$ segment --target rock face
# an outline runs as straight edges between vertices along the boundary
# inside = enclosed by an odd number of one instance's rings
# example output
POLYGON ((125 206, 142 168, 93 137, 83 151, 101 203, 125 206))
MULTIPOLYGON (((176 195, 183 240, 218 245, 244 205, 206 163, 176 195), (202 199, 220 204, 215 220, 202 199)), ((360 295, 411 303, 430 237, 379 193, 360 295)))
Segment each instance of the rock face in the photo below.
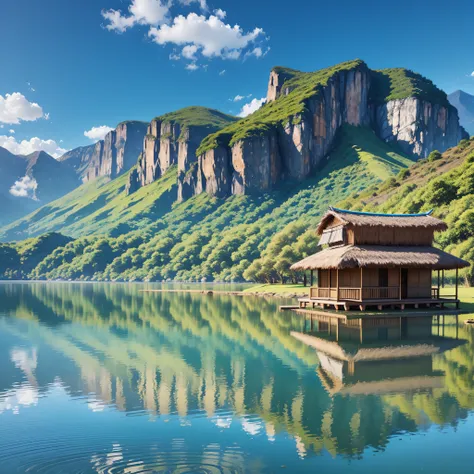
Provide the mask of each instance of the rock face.
POLYGON ((177 200, 181 201, 190 198, 199 186, 207 186, 203 182, 203 176, 198 178, 197 169, 198 158, 196 152, 202 140, 210 133, 209 128, 197 126, 183 126, 175 121, 155 119, 149 125, 143 143, 143 150, 135 172, 131 173, 127 189, 129 194, 141 187, 149 184, 162 177, 171 166, 177 165, 178 171, 178 191, 177 200))
POLYGON ((425 158, 434 150, 444 151, 449 148, 457 145, 461 139, 468 138, 468 134, 459 125, 459 119, 457 111, 454 107, 430 103, 414 97, 410 97, 405 99, 395 100, 374 107, 374 114, 373 127, 380 138, 389 143, 396 143, 405 153, 425 158))
POLYGON ((59 160, 68 164, 74 169, 84 183, 102 176, 107 176, 114 178, 127 171, 136 164, 138 157, 142 151, 144 135, 146 134, 147 124, 143 122, 129 121, 118 125, 116 129, 108 133, 103 140, 99 141, 94 145, 77 148, 66 153, 59 160))

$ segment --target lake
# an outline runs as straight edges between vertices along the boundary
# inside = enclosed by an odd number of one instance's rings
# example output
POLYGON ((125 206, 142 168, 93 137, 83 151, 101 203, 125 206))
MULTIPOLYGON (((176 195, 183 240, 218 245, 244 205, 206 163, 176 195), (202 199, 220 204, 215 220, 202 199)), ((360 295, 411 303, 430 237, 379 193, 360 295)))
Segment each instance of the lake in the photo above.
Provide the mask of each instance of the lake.
POLYGON ((203 473, 344 472, 359 473, 474 472, 474 330, 448 317, 444 323, 408 327, 406 340, 394 340, 385 328, 362 344, 350 336, 336 343, 326 327, 292 312, 278 312, 280 301, 249 297, 187 293, 144 293, 140 284, 0 283, 0 473, 203 473))

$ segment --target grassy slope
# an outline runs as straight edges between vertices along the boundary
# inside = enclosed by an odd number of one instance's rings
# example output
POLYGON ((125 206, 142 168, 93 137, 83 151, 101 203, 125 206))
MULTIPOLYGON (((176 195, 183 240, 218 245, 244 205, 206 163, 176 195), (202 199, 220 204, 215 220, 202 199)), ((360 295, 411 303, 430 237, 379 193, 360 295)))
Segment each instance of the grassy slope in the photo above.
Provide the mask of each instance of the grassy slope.
POLYGON ((43 207, 31 214, 1 229, 0 238, 4 240, 18 240, 48 232, 55 231, 74 237, 96 233, 107 233, 120 224, 133 222, 136 227, 142 219, 156 219, 170 210, 176 192, 176 168, 172 167, 162 179, 143 188, 127 197, 124 192, 128 179, 129 172, 112 181, 102 178, 85 184, 63 197, 43 207))
MULTIPOLYGON (((202 194, 180 204, 171 204, 165 197, 174 185, 174 176, 168 175, 130 196, 125 196, 123 189, 127 178, 122 177, 98 188, 89 185, 74 194, 54 203, 54 209, 46 209, 40 217, 34 214, 3 232, 3 236, 17 235, 19 230, 27 231, 30 219, 29 235, 59 228, 64 217, 69 221, 62 231, 68 235, 81 236, 116 231, 111 235, 118 235, 117 225, 122 223, 120 242, 127 241, 127 248, 111 239, 115 259, 99 277, 135 279, 154 278, 199 279, 203 276, 221 279, 242 278, 242 273, 254 259, 259 257, 277 232, 296 221, 301 221, 307 226, 314 225, 328 206, 364 189, 399 171, 412 162, 381 142, 367 129, 355 129, 349 126, 344 128, 338 139, 338 145, 331 155, 328 164, 315 176, 297 185, 293 184, 274 192, 261 196, 236 196, 223 200, 202 194), (89 214, 80 215, 95 201, 103 204, 89 214), (156 270, 160 271, 161 278, 156 275, 156 270)), ((81 248, 72 261, 60 259, 59 267, 52 261, 35 276, 78 278, 78 272, 67 273, 69 268, 84 268, 80 261, 88 250, 81 248)))
POLYGON ((446 106, 450 106, 446 93, 435 86, 432 81, 415 72, 402 68, 390 68, 372 72, 371 100, 376 103, 382 103, 392 100, 403 99, 409 97, 416 97, 434 103, 446 106))

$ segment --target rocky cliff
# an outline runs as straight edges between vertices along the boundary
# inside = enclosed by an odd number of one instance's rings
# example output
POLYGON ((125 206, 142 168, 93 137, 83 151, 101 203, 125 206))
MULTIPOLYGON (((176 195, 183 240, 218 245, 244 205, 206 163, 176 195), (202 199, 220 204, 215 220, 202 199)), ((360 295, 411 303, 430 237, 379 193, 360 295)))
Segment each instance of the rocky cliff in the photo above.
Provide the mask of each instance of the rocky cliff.
POLYGON ((103 140, 98 141, 95 145, 77 148, 66 153, 59 160, 68 164, 74 169, 83 182, 89 181, 101 176, 108 176, 113 178, 127 171, 136 164, 137 158, 141 154, 143 145, 143 140, 146 134, 147 126, 146 122, 128 121, 118 125, 116 129, 108 133, 103 140))
POLYGON ((222 136, 217 135, 212 139, 220 145, 216 148, 204 144, 200 149, 198 176, 201 180, 195 188, 195 194, 204 191, 217 196, 254 193, 272 189, 284 180, 302 180, 318 169, 331 148, 338 130, 344 124, 359 126, 370 126, 370 111, 368 107, 368 96, 371 78, 370 71, 364 63, 356 61, 329 74, 314 75, 281 68, 271 70, 266 104, 252 116, 232 126, 233 130, 222 136), (309 85, 316 89, 309 94, 301 91, 309 85), (300 107, 294 107, 294 102, 301 96, 300 107), (293 108, 296 113, 289 113, 293 108))
POLYGON ((439 89, 427 78, 406 69, 396 68, 372 72, 372 87, 369 102, 372 112, 372 126, 379 137, 388 143, 395 143, 402 150, 408 154, 423 158, 428 156, 430 152, 436 149, 442 152, 456 145, 463 138, 467 136, 465 130, 460 126, 458 112, 449 102, 447 95, 439 89))
POLYGON ((461 139, 469 136, 459 125, 458 113, 454 107, 435 104, 412 97, 404 99, 393 100, 379 106, 375 106, 374 123, 374 128, 379 137, 388 143, 396 143, 405 153, 424 158, 428 156, 431 151, 435 150, 444 151, 458 144, 461 139))
POLYGON ((272 70, 269 78, 266 104, 252 115, 204 139, 198 150, 199 155, 196 168, 186 182, 188 194, 209 193, 218 196, 253 193, 269 190, 288 180, 301 181, 319 169, 334 145, 338 131, 343 124, 370 127, 385 142, 397 145, 399 149, 410 155, 425 157, 435 149, 442 152, 455 145, 468 135, 460 125, 456 109, 450 105, 445 94, 426 78, 405 69, 392 69, 372 72, 363 61, 355 60, 313 73, 303 73, 290 69, 278 67, 272 70))
POLYGON ((146 135, 143 141, 143 149, 136 168, 131 172, 127 189, 128 194, 134 192, 141 187, 151 183, 163 175, 173 164, 178 166, 178 191, 177 200, 181 201, 190 197, 194 194, 198 185, 197 166, 198 157, 196 151, 203 139, 211 133, 234 121, 235 118, 214 110, 201 107, 189 107, 156 118, 149 124, 146 135))

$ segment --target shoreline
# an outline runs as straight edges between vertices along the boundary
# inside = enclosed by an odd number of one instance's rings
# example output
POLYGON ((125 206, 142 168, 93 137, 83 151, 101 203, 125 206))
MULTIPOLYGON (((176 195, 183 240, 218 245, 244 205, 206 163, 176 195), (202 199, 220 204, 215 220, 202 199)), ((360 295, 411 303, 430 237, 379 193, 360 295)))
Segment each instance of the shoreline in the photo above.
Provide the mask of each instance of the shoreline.
POLYGON ((207 295, 211 295, 216 294, 220 295, 237 296, 247 296, 270 297, 284 299, 295 299, 301 296, 305 296, 301 293, 286 293, 262 292, 245 290, 243 291, 221 290, 203 289, 204 290, 190 289, 144 289, 139 291, 141 293, 191 293, 207 295))

